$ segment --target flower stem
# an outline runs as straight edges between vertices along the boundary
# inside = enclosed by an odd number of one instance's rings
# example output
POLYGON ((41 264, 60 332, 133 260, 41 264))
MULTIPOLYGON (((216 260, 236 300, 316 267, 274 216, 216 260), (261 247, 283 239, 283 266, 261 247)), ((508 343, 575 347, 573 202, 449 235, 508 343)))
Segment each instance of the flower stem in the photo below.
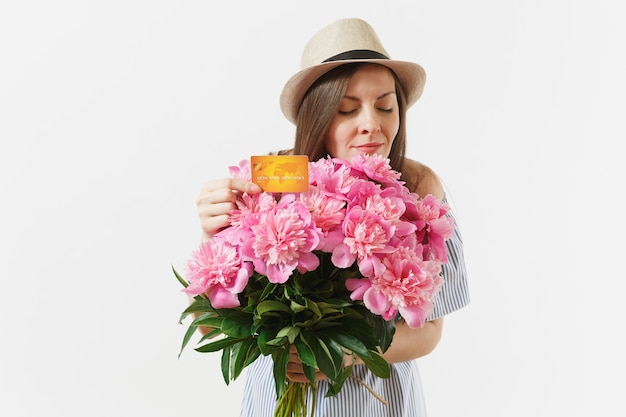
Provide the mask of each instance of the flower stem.
POLYGON ((317 395, 317 386, 313 383, 299 383, 289 381, 281 396, 278 400, 275 411, 274 417, 307 417, 307 411, 309 410, 308 391, 309 387, 312 393, 311 400, 311 404, 309 417, 314 417, 315 411, 315 406, 317 395))
POLYGON ((375 392, 374 392, 372 388, 367 385, 364 381, 357 377, 353 375, 350 375, 350 378, 352 378, 358 382, 363 386, 377 399, 386 406, 388 403, 387 401, 375 392))

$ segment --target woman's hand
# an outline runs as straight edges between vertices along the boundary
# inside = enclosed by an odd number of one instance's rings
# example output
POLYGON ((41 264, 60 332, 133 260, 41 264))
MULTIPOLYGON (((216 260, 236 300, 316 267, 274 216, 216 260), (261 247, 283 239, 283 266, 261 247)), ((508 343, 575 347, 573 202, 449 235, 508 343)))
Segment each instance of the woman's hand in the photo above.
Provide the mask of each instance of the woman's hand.
MULTIPOLYGON (((298 356, 295 346, 292 345, 290 348, 290 353, 289 360, 287 364, 287 378, 294 382, 310 382, 306 375, 304 373, 301 360, 298 356)), ((318 381, 327 379, 326 375, 325 375, 316 368, 315 376, 315 380, 318 381)))
MULTIPOLYGON (((287 367, 287 377, 294 382, 309 382, 309 380, 304 373, 302 366, 302 363, 297 354, 296 348, 292 345, 290 348, 290 355, 287 367)), ((344 351, 343 367, 347 367, 351 365, 361 364, 363 363, 360 359, 350 352, 344 351)), ((328 379, 327 376, 317 369, 316 368, 315 379, 317 381, 328 379)))
POLYGON ((256 194, 262 191, 256 184, 236 179, 228 178, 210 181, 204 184, 196 201, 200 223, 203 233, 203 240, 208 239, 221 229, 229 225, 229 212, 236 208, 236 201, 242 193, 256 194))

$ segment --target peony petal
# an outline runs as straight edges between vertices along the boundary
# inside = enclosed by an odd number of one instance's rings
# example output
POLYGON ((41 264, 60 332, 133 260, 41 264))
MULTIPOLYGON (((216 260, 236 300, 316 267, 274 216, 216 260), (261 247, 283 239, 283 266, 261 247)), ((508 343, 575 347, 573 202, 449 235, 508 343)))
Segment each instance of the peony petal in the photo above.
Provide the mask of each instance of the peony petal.
POLYGON ((231 293, 220 286, 215 286, 209 290, 208 296, 212 306, 217 309, 226 308, 232 308, 240 306, 240 304, 237 295, 231 293))
POLYGON ((415 232, 417 229, 416 225, 413 224, 408 222, 402 221, 396 225, 396 236, 407 236, 415 232))
POLYGON ((371 281, 366 278, 362 279, 348 279, 345 284, 347 289, 351 292, 350 298, 353 300, 363 300, 364 295, 367 290, 371 287, 371 281))
POLYGON ((426 315, 432 308, 432 303, 425 300, 422 304, 405 307, 400 307, 399 310, 401 315, 407 323, 409 327, 414 328, 423 327, 426 320, 426 315))
POLYGON ((251 263, 245 263, 234 278, 232 278, 229 285, 225 287, 230 293, 238 294, 242 292, 246 286, 248 282, 249 278, 252 274, 251 263))
MULTIPOLYGON (((198 281, 192 281, 187 287, 182 290, 184 292, 188 295, 193 296, 201 294, 207 291, 208 287, 200 282, 198 281)), ((206 282, 205 280, 204 283, 206 282)))
POLYGON ((375 314, 381 315, 388 310, 392 306, 388 299, 384 295, 377 291, 371 288, 365 292, 363 299, 367 308, 375 314))
POLYGON ((298 260, 298 270, 303 273, 307 271, 314 271, 319 266, 320 262, 319 258, 313 253, 300 253, 300 257, 298 260))
POLYGON ((339 228, 327 232, 326 236, 325 236, 320 243, 320 250, 327 252, 332 252, 334 248, 341 244, 344 238, 343 231, 339 228))
POLYGON ((393 307, 391 307, 381 315, 384 320, 389 321, 395 318, 397 314, 397 309, 393 307))
POLYGON ((377 256, 368 256, 358 261, 359 270, 362 275, 366 277, 381 276, 384 272, 386 268, 385 267, 377 256))
POLYGON ((332 256, 331 260, 334 265, 339 268, 348 268, 353 264, 356 259, 356 255, 351 253, 347 245, 343 244, 340 244, 334 248, 332 252, 332 256))
POLYGON ((454 222, 453 218, 449 217, 445 217, 443 218, 437 219, 430 221, 431 232, 440 235, 445 239, 446 239, 452 236, 454 231, 454 222))
POLYGON ((282 284, 286 282, 295 268, 288 265, 282 264, 279 265, 273 264, 267 266, 266 271, 266 275, 269 282, 278 284, 282 284))

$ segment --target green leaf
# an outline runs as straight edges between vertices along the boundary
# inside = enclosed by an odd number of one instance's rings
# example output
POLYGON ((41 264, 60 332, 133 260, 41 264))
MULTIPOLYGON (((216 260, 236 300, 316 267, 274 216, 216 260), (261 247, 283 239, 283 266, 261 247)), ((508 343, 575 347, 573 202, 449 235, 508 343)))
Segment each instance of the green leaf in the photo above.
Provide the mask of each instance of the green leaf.
POLYGON ((177 279, 183 286, 183 287, 187 288, 189 284, 186 280, 181 277, 176 270, 172 264, 172 270, 174 274, 177 279))
POLYGON ((289 358, 289 349, 287 348, 274 352, 272 356, 274 364, 273 367, 273 372, 275 381, 276 399, 280 398, 285 389, 286 383, 286 369, 289 358))
POLYGON ((257 344, 262 354, 266 355, 270 354, 273 349, 272 345, 268 345, 268 342, 274 339, 276 335, 274 331, 266 329, 261 329, 258 333, 257 339, 257 344))
POLYGON ((288 341, 287 337, 277 337, 265 343, 267 347, 268 346, 277 347, 281 346, 288 345, 288 341))
POLYGON ((197 327, 193 326, 189 326, 183 338, 182 346, 178 355, 179 359, 182 352, 187 345, 195 331, 196 331, 197 327))
POLYGON ((241 341, 241 339, 229 337, 225 337, 227 338, 220 339, 216 341, 206 344, 195 349, 196 351, 201 352, 215 352, 224 349, 237 343, 241 341))
POLYGON ((349 302, 343 300, 335 299, 328 299, 326 300, 318 303, 319 308, 323 310, 326 309, 341 309, 346 307, 350 307, 352 304, 349 302))
POLYGON ((215 310, 212 306, 209 299, 204 298, 200 298, 198 299, 194 299, 189 305, 185 311, 186 312, 198 312, 211 311, 215 311, 215 310))
POLYGON ((302 363, 303 370, 306 377, 312 382, 314 382, 316 374, 317 364, 314 353, 308 345, 301 338, 297 338, 294 344, 299 357, 302 363))
POLYGON ((304 311, 306 308, 305 306, 298 303, 292 300, 291 299, 290 306, 290 310, 296 313, 304 311))
POLYGON ((221 329, 222 325, 224 319, 220 317, 214 317, 211 313, 207 313, 200 316, 193 321, 190 325, 196 326, 200 326, 221 329))
POLYGON ((306 340, 314 354, 318 369, 330 379, 336 379, 342 367, 343 353, 339 344, 333 341, 320 335, 320 337, 313 336, 306 339, 306 340))
POLYGON ((340 345, 333 339, 324 334, 320 334, 319 339, 323 340, 327 348, 331 358, 335 372, 331 375, 326 374, 332 379, 336 379, 336 377, 343 367, 343 362, 344 352, 340 345))
POLYGON ((395 323, 393 320, 387 321, 383 319, 380 316, 370 317, 371 325, 373 329, 373 337, 378 343, 382 352, 386 352, 390 346, 394 336, 395 332, 395 323))
POLYGON ((296 348, 299 357, 302 363, 314 368, 317 368, 317 365, 314 354, 310 347, 300 338, 296 339, 294 344, 296 348))
POLYGON ((280 338, 285 337, 288 339, 290 344, 294 343, 295 339, 300 333, 300 328, 299 328, 295 326, 286 326, 279 330, 278 335, 277 333, 276 338, 280 338))
POLYGON ((222 375, 226 385, 230 385, 229 384, 231 380, 230 376, 230 372, 231 366, 230 367, 231 355, 231 346, 227 346, 222 350, 221 365, 222 375))
POLYGON ((243 340, 239 345, 235 345, 239 347, 234 353, 235 358, 233 361, 231 358, 231 376, 232 380, 237 379, 245 367, 252 349, 257 348, 255 340, 251 338, 243 340))
POLYGON ((246 315, 229 315, 231 316, 224 317, 221 328, 223 333, 231 337, 239 338, 243 338, 251 336, 252 316, 246 315))
POLYGON ((286 298, 290 300, 296 299, 300 297, 302 294, 300 290, 295 286, 297 285, 288 285, 289 283, 294 284, 295 284, 296 281, 292 279, 284 286, 284 293, 286 298))
POLYGON ((291 313, 290 307, 279 301, 273 300, 266 300, 259 303, 256 309, 256 314, 260 316, 268 312, 273 312, 278 311, 282 312, 291 313))
POLYGON ((313 312, 317 317, 318 318, 322 318, 323 315, 317 303, 308 298, 305 298, 306 308, 307 308, 313 312))
POLYGON ((268 283, 264 288, 262 293, 260 297, 260 301, 261 301, 265 300, 268 296, 274 292, 278 285, 279 284, 269 283, 268 283))
POLYGON ((378 354, 370 351, 368 356, 359 356, 367 367, 369 369, 377 376, 383 378, 389 378, 390 374, 390 368, 388 362, 378 354))
POLYGON ((339 374, 337 380, 330 380, 328 390, 325 397, 331 397, 337 395, 341 390, 345 382, 350 376, 352 372, 353 365, 343 368, 339 374))
POLYGON ((368 355, 368 348, 356 337, 336 327, 325 330, 325 333, 342 346, 347 349, 359 355, 368 355))
POLYGON ((360 341, 369 349, 373 349, 378 347, 379 341, 375 338, 374 338, 372 326, 367 320, 359 319, 345 318, 341 323, 341 329, 344 333, 348 333, 360 341))
POLYGON ((302 363, 302 366, 304 374, 312 383, 315 382, 316 372, 316 367, 313 367, 302 363))
POLYGON ((203 342, 205 341, 213 338, 220 335, 223 335, 223 332, 220 330, 222 329, 215 328, 213 329, 204 335, 202 337, 199 342, 203 342))
POLYGON ((254 362, 259 356, 260 358, 261 352, 257 345, 251 347, 248 353, 248 355, 244 364, 244 368, 248 366, 254 362))
POLYGON ((180 317, 179 322, 180 323, 188 316, 193 313, 204 313, 215 312, 209 301, 203 298, 198 299, 194 299, 190 304, 183 312, 180 317))

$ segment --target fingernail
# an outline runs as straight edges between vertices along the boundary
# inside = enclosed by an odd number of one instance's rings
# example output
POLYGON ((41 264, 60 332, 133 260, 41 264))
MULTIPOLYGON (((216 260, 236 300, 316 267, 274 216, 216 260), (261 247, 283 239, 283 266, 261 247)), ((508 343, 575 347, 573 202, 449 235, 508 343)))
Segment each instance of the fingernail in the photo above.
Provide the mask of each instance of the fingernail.
POLYGON ((250 191, 253 192, 258 192, 262 191, 260 187, 258 185, 254 184, 252 184, 251 188, 250 186, 250 191))

